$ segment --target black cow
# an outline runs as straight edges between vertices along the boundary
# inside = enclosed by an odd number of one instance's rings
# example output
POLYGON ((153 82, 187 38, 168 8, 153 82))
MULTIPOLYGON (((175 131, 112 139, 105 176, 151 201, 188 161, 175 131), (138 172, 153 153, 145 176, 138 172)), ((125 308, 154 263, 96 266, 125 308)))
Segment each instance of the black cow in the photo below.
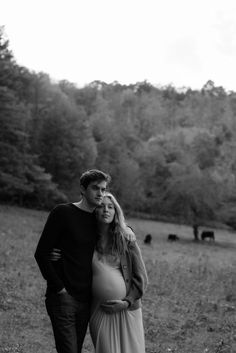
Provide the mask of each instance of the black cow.
POLYGON ((214 233, 213 231, 202 231, 201 235, 201 239, 204 240, 208 238, 209 240, 213 240, 214 242, 215 238, 214 233))
POLYGON ((179 240, 179 239, 178 235, 174 234, 169 234, 168 237, 168 241, 175 241, 179 240))
POLYGON ((152 235, 151 234, 147 234, 145 237, 144 242, 145 244, 149 244, 150 246, 152 239, 152 235))

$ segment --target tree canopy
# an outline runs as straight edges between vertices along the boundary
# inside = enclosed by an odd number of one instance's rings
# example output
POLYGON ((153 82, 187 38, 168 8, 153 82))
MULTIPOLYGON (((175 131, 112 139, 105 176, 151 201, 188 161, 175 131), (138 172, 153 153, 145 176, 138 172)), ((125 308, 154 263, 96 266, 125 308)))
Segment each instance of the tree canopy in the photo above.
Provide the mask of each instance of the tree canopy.
POLYGON ((79 198, 79 178, 81 173, 90 168, 99 168, 111 174, 112 178, 111 190, 115 193, 124 207, 131 212, 143 212, 158 218, 168 217, 191 223, 217 219, 228 222, 227 209, 231 218, 236 202, 236 92, 227 92, 221 87, 216 87, 213 81, 209 80, 201 90, 184 89, 180 90, 172 86, 156 87, 146 81, 128 85, 122 85, 118 82, 109 83, 95 81, 81 88, 65 80, 56 83, 51 80, 48 74, 33 72, 17 64, 11 51, 3 27, 0 31, 0 196, 2 201, 37 207, 53 207, 57 202, 74 201, 79 198))

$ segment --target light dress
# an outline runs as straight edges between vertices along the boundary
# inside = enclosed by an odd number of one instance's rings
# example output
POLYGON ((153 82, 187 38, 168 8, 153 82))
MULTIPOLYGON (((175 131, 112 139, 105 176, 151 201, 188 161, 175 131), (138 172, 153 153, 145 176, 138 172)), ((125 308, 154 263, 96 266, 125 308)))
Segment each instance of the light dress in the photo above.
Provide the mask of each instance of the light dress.
POLYGON ((141 308, 134 310, 123 310, 119 312, 110 314, 105 313, 100 307, 101 303, 107 300, 116 299, 123 299, 126 295, 126 287, 120 268, 119 262, 114 262, 114 258, 103 255, 102 256, 95 251, 93 258, 93 279, 92 290, 93 296, 92 311, 90 321, 90 332, 95 349, 95 353, 145 353, 144 333, 141 308))

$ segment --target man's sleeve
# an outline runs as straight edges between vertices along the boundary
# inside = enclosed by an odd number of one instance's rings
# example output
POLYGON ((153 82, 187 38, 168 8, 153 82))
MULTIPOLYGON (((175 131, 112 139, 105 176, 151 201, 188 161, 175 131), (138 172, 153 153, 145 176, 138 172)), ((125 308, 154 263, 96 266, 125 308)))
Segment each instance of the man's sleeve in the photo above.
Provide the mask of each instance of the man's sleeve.
POLYGON ((142 258, 141 251, 136 241, 135 242, 131 242, 132 245, 131 245, 129 250, 131 258, 132 264, 132 271, 131 286, 129 291, 124 299, 128 301, 131 305, 133 304, 135 300, 140 299, 143 295, 148 283, 148 279, 146 270, 144 262, 142 258))
POLYGON ((59 239, 63 229, 62 218, 61 212, 59 207, 55 207, 51 212, 48 217, 36 249, 35 258, 43 277, 47 281, 49 286, 54 288, 57 292, 61 290, 64 286, 63 282, 61 280, 56 272, 52 262, 49 257, 50 254, 53 248, 57 246, 59 239))

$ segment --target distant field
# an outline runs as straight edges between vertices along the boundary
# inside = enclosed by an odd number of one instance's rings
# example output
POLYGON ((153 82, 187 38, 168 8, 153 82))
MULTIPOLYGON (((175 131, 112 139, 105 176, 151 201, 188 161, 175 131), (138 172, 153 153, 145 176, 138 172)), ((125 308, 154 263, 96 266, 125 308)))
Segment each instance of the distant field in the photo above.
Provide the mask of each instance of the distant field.
MULTIPOLYGON (((167 352, 184 353, 236 353, 236 233, 219 229, 215 230, 216 242, 194 242, 191 227, 130 218, 129 224, 135 229, 147 268, 150 283, 147 291, 143 299, 143 313, 146 341, 146 353, 163 353, 167 352), (143 239, 146 233, 152 233, 154 243, 150 246, 144 246, 143 239), (167 233, 174 233, 179 235, 180 241, 172 243, 167 241, 167 233)), ((0 353, 56 353, 50 324, 44 308, 44 299, 45 283, 40 274, 33 257, 36 245, 48 213, 14 207, 0 206, 0 353)), ((85 353, 93 353, 89 335, 87 334, 84 350, 85 353)))

